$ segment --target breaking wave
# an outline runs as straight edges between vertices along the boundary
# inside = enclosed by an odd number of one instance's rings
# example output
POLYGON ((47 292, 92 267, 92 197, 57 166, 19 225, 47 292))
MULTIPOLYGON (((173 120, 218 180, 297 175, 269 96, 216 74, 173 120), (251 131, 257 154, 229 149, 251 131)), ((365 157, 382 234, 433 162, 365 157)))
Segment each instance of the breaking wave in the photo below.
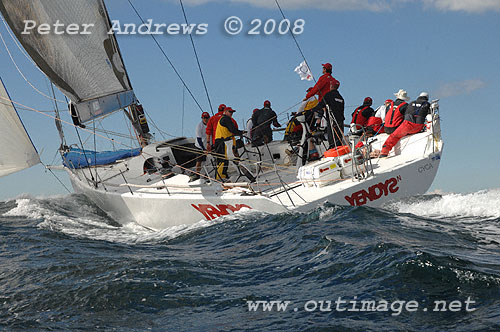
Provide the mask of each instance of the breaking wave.
POLYGON ((448 217, 457 218, 486 218, 491 219, 500 218, 500 189, 487 190, 466 194, 454 194, 454 193, 439 195, 426 195, 422 196, 418 199, 411 199, 398 202, 390 205, 393 210, 402 213, 409 213, 420 216, 435 218, 444 218, 448 217))
MULTIPOLYGON (((3 216, 24 217, 32 220, 39 221, 37 228, 58 232, 75 237, 129 244, 136 244, 159 243, 214 225, 213 221, 202 220, 192 225, 185 225, 173 226, 161 231, 152 230, 133 222, 122 225, 118 224, 82 195, 73 194, 64 196, 53 196, 45 198, 36 198, 25 195, 15 200, 15 206, 3 213, 3 216)), ((231 220, 235 220, 249 214, 260 217, 266 213, 247 211, 219 218, 215 223, 219 223, 231 220)))

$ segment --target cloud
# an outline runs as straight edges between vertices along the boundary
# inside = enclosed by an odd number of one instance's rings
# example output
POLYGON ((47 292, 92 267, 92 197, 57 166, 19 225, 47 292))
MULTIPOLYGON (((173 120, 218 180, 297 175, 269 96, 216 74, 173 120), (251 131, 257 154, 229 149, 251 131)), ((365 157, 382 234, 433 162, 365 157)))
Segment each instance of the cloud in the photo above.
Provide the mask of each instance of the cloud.
POLYGON ((480 13, 488 11, 500 11, 500 0, 424 0, 424 5, 427 7, 433 7, 443 11, 462 11, 472 13, 480 13))
POLYGON ((469 80, 465 80, 456 82, 450 82, 443 85, 435 92, 436 98, 441 98, 452 97, 460 95, 467 95, 486 86, 485 82, 479 79, 473 79, 469 80))
MULTIPOLYGON (((407 3, 416 3, 421 5, 425 8, 434 8, 443 11, 461 11, 473 13, 480 13, 488 11, 500 11, 500 0, 279 0, 280 6, 284 9, 294 10, 295 9, 315 9, 337 11, 346 11, 353 10, 379 12, 389 11, 398 6, 407 3)), ((246 4, 261 8, 275 9, 276 5, 274 0, 184 0, 185 4, 196 6, 212 2, 224 4, 232 3, 233 4, 237 3, 246 4)), ((176 0, 168 0, 172 2, 176 2, 176 0)))

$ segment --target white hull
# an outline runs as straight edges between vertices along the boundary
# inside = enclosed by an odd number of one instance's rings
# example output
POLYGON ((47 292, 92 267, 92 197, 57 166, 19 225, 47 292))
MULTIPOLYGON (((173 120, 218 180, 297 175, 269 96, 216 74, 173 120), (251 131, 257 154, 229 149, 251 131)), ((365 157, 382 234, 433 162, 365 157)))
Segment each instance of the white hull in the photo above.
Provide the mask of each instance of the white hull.
POLYGON ((73 186, 76 192, 83 193, 116 221, 122 224, 130 222, 136 222, 151 229, 160 230, 171 226, 192 224, 202 220, 209 220, 241 210, 249 209, 271 213, 278 213, 288 211, 294 211, 307 212, 326 202, 338 205, 363 205, 378 207, 391 200, 422 194, 429 189, 438 170, 440 153, 431 157, 412 162, 392 171, 355 183, 348 183, 348 188, 340 190, 334 186, 323 187, 321 193, 314 192, 318 189, 300 187, 288 192, 296 207, 292 204, 289 197, 285 194, 278 195, 284 205, 280 204, 278 198, 269 198, 258 195, 254 196, 243 196, 231 193, 221 194, 216 192, 167 194, 164 190, 160 190, 156 193, 142 192, 116 194, 90 188, 70 174, 73 186), (306 203, 300 199, 299 195, 307 199, 306 203))
MULTIPOLYGON (((395 154, 386 159, 372 159, 374 174, 360 180, 349 178, 321 187, 307 187, 298 182, 295 175, 287 177, 287 183, 291 190, 279 192, 281 187, 262 193, 255 194, 245 187, 229 189, 223 189, 219 183, 190 185, 186 175, 178 175, 166 181, 149 182, 153 185, 136 186, 123 184, 117 189, 90 186, 88 181, 82 179, 82 175, 67 169, 75 191, 85 195, 112 218, 122 224, 133 222, 155 230, 160 230, 171 226, 192 224, 202 220, 212 220, 218 217, 246 209, 271 213, 279 213, 287 211, 307 212, 326 202, 337 205, 368 206, 377 207, 391 200, 422 194, 428 190, 436 175, 440 162, 442 147, 442 141, 428 131, 403 138, 395 148, 395 154)), ((387 135, 380 136, 378 147, 382 145, 387 135)))

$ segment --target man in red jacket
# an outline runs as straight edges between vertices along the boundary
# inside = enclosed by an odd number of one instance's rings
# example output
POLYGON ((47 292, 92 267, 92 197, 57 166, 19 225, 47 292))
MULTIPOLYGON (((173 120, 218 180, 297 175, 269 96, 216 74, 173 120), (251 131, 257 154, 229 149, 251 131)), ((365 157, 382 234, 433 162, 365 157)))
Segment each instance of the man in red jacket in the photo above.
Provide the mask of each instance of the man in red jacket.
POLYGON ((408 102, 411 98, 407 96, 406 90, 401 89, 396 93, 394 94, 397 98, 392 105, 393 106, 389 109, 387 111, 384 123, 384 129, 387 134, 392 134, 400 125, 403 122, 406 110, 408 106, 407 100, 408 102))
POLYGON ((372 98, 370 97, 366 97, 363 102, 363 103, 360 107, 356 108, 352 115, 352 119, 351 124, 356 124, 356 129, 360 129, 367 126, 368 119, 372 117, 374 113, 374 111, 371 107, 372 103, 372 98))
POLYGON ((304 101, 308 99, 314 95, 318 95, 319 102, 323 99, 324 95, 330 91, 332 86, 334 87, 338 87, 339 83, 336 79, 332 77, 332 66, 330 63, 322 64, 323 68, 323 75, 319 79, 313 88, 309 91, 304 99, 304 101))
POLYGON ((225 103, 218 106, 218 113, 217 113, 210 118, 207 124, 206 129, 207 141, 206 139, 207 145, 207 150, 211 152, 211 147, 214 143, 215 139, 215 134, 216 128, 221 116, 222 116, 226 107, 225 103))

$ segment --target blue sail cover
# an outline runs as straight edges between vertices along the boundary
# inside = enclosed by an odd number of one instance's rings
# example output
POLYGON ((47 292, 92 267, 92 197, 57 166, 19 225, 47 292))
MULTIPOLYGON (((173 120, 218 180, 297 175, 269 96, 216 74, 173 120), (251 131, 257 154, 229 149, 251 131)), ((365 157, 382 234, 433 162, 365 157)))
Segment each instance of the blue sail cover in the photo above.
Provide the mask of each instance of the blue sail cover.
POLYGON ((141 148, 133 149, 129 149, 114 151, 107 151, 97 152, 90 150, 84 150, 77 148, 71 148, 70 151, 63 154, 63 165, 68 168, 77 169, 86 167, 93 166, 105 165, 113 163, 118 160, 136 156, 141 153, 141 148))

